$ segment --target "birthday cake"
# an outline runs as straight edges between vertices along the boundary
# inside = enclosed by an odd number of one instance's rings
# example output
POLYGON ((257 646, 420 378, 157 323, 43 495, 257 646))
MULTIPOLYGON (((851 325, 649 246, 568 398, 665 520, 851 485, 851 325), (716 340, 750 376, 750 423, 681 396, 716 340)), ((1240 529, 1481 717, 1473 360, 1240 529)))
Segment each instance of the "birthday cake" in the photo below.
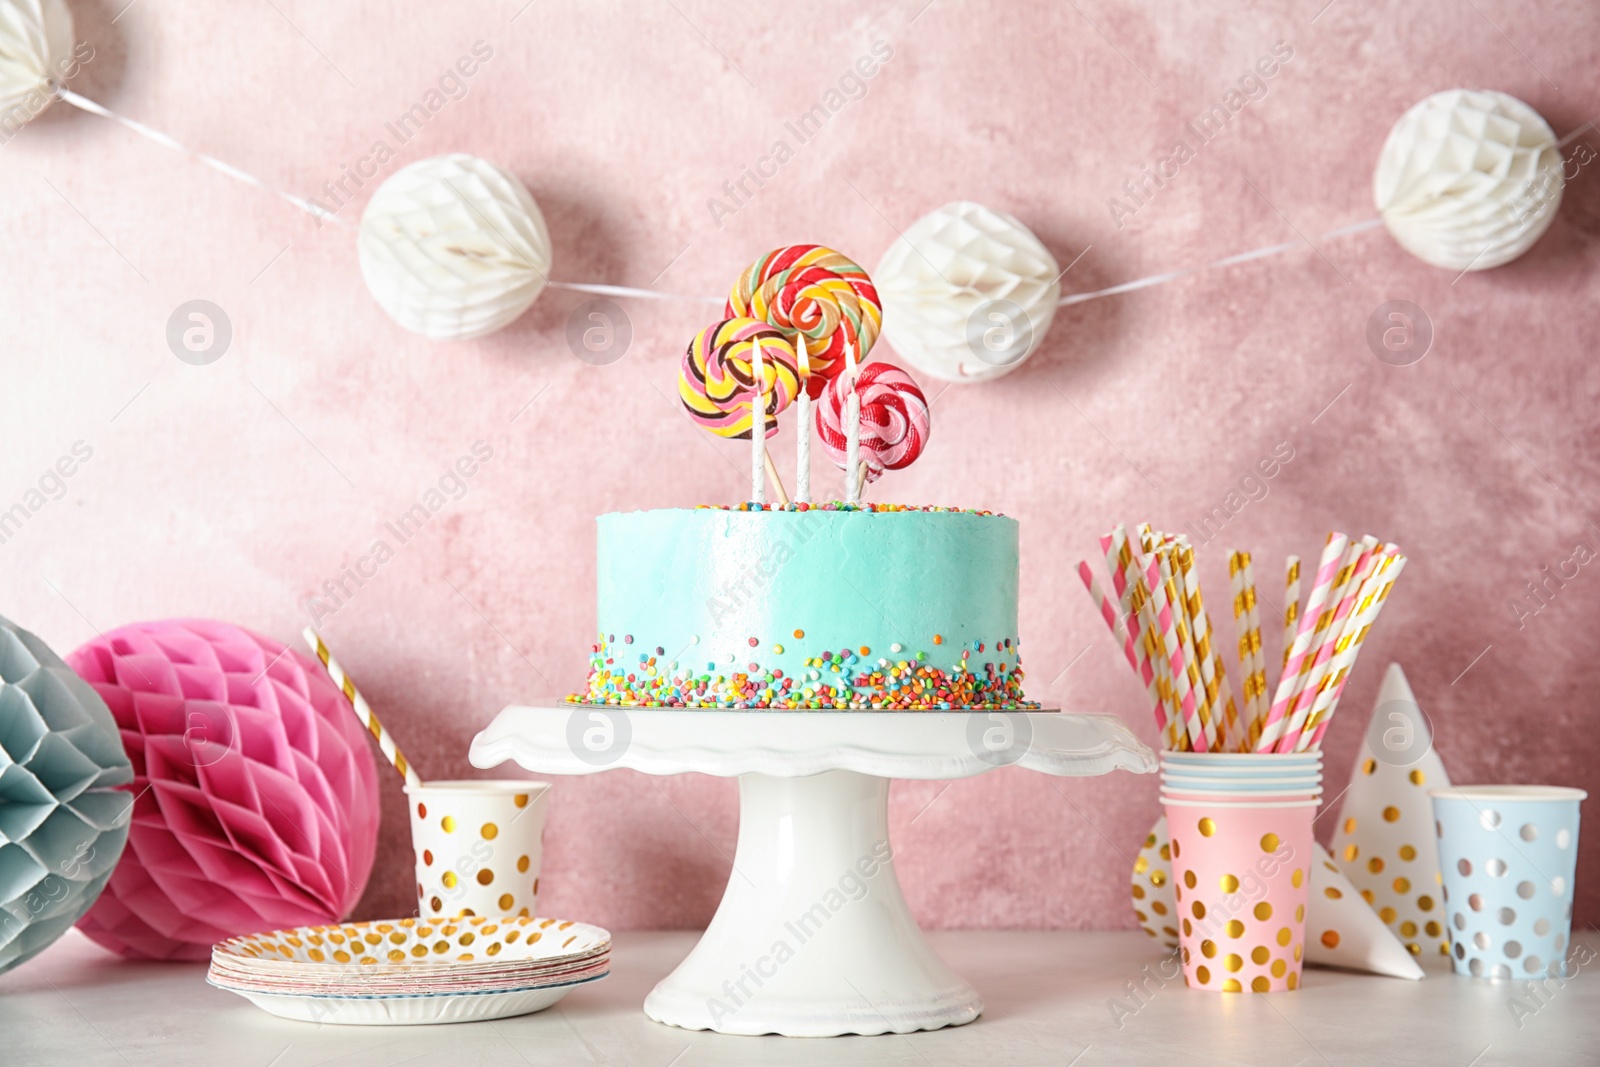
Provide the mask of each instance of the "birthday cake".
POLYGON ((890 363, 860 363, 878 334, 882 314, 875 288, 861 267, 831 248, 804 244, 785 246, 757 259, 734 283, 722 320, 705 327, 690 343, 679 366, 679 395, 688 419, 717 436, 751 442, 751 498, 738 506, 607 514, 598 519, 598 628, 585 692, 568 697, 577 703, 676 708, 935 711, 1025 707, 1017 635, 1018 535, 1016 520, 986 512, 859 503, 863 486, 912 464, 927 446, 931 405, 912 377, 890 363), (795 500, 791 504, 764 444, 790 407, 796 411, 795 500), (844 472, 842 502, 810 504, 812 424, 826 454, 844 472), (781 503, 765 504, 769 477, 781 503))
POLYGON ((824 710, 960 710, 1025 707, 1017 637, 1018 525, 1014 519, 986 512, 876 505, 818 505, 805 508, 696 508, 607 514, 598 519, 598 624, 586 690, 568 699, 584 703, 655 707, 824 710))

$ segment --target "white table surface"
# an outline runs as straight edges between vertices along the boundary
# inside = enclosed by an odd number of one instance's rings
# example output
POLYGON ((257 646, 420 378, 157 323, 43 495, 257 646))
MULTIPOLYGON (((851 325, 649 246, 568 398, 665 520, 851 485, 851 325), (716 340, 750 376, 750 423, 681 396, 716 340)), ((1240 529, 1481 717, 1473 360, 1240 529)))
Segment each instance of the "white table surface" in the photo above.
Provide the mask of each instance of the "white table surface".
MULTIPOLYGON (((680 1030, 651 1022, 639 1010, 645 994, 693 946, 696 932, 618 934, 611 976, 540 1014, 490 1023, 401 1028, 318 1026, 279 1020, 204 982, 203 964, 125 963, 73 932, 43 955, 0 979, 0 1064, 129 1067, 184 1065, 255 1067, 335 1064, 500 1067, 569 1063, 685 1067, 697 1064, 969 1064, 973 1065, 1242 1064, 1285 1067, 1308 1063, 1470 1066, 1596 1064, 1600 1057, 1600 973, 1581 972, 1560 987, 1551 981, 1545 1003, 1518 1025, 1507 1000, 1525 994, 1522 983, 1493 983, 1451 976, 1440 958, 1424 961, 1430 976, 1419 983, 1309 968, 1300 992, 1261 995, 1204 994, 1149 979, 1146 1006, 1116 1023, 1107 1004, 1150 973, 1157 974, 1162 955, 1142 933, 964 931, 929 934, 939 952, 984 995, 984 1016, 969 1026, 903 1036, 808 1039, 734 1037, 680 1030)), ((1600 951, 1600 935, 1585 929, 1574 939, 1600 951)))

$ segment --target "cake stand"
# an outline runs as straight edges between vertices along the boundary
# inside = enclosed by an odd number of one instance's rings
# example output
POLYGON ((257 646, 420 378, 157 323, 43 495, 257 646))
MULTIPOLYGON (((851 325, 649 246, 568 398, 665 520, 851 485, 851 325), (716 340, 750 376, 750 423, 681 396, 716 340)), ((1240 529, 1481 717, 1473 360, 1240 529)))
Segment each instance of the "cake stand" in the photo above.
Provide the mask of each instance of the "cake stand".
POLYGON ((537 774, 584 774, 621 767, 659 776, 693 772, 740 779, 740 823, 732 873, 718 910, 694 950, 646 999, 648 1017, 674 1026, 733 1034, 810 1036, 903 1033, 971 1022, 983 1008, 978 993, 937 958, 910 913, 895 874, 888 837, 887 802, 890 779, 946 780, 969 777, 1009 764, 1057 776, 1094 776, 1118 769, 1150 774, 1157 761, 1116 716, 1036 712, 834 712, 669 710, 552 704, 507 707, 473 741, 469 760, 482 769, 510 760, 537 774))

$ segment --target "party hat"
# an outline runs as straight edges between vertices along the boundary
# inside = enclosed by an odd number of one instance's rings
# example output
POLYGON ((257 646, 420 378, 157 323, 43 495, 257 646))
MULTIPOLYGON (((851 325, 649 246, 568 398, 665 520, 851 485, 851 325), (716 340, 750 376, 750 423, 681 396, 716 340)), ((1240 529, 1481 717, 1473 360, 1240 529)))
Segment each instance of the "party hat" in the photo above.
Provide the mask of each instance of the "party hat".
MULTIPOLYGON (((1305 952, 1308 963, 1410 979, 1423 978, 1422 970, 1389 928, 1382 922, 1320 844, 1315 846, 1310 864, 1309 904, 1306 919, 1305 952)), ((1174 950, 1180 943, 1174 915, 1176 902, 1170 872, 1170 844, 1166 819, 1163 815, 1148 833, 1133 867, 1131 892, 1135 913, 1145 933, 1174 950)))
POLYGON ((1344 874, 1413 955, 1449 953, 1430 790, 1451 785, 1442 761, 1433 747, 1431 730, 1398 663, 1389 665, 1341 809, 1331 852, 1344 874))
POLYGON ((1321 844, 1315 845, 1306 923, 1306 960, 1311 963, 1414 980, 1423 979, 1424 973, 1408 950, 1367 904, 1321 844))

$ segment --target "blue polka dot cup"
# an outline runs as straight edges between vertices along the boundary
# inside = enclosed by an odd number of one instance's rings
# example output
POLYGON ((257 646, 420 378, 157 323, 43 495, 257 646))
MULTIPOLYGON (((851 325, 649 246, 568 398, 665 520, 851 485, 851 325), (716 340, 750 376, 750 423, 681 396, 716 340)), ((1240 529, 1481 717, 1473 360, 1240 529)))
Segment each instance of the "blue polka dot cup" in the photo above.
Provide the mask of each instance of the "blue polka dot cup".
POLYGON ((1493 979, 1567 977, 1580 804, 1587 795, 1583 790, 1549 786, 1488 785, 1430 790, 1434 810, 1452 961, 1457 974, 1493 979))

